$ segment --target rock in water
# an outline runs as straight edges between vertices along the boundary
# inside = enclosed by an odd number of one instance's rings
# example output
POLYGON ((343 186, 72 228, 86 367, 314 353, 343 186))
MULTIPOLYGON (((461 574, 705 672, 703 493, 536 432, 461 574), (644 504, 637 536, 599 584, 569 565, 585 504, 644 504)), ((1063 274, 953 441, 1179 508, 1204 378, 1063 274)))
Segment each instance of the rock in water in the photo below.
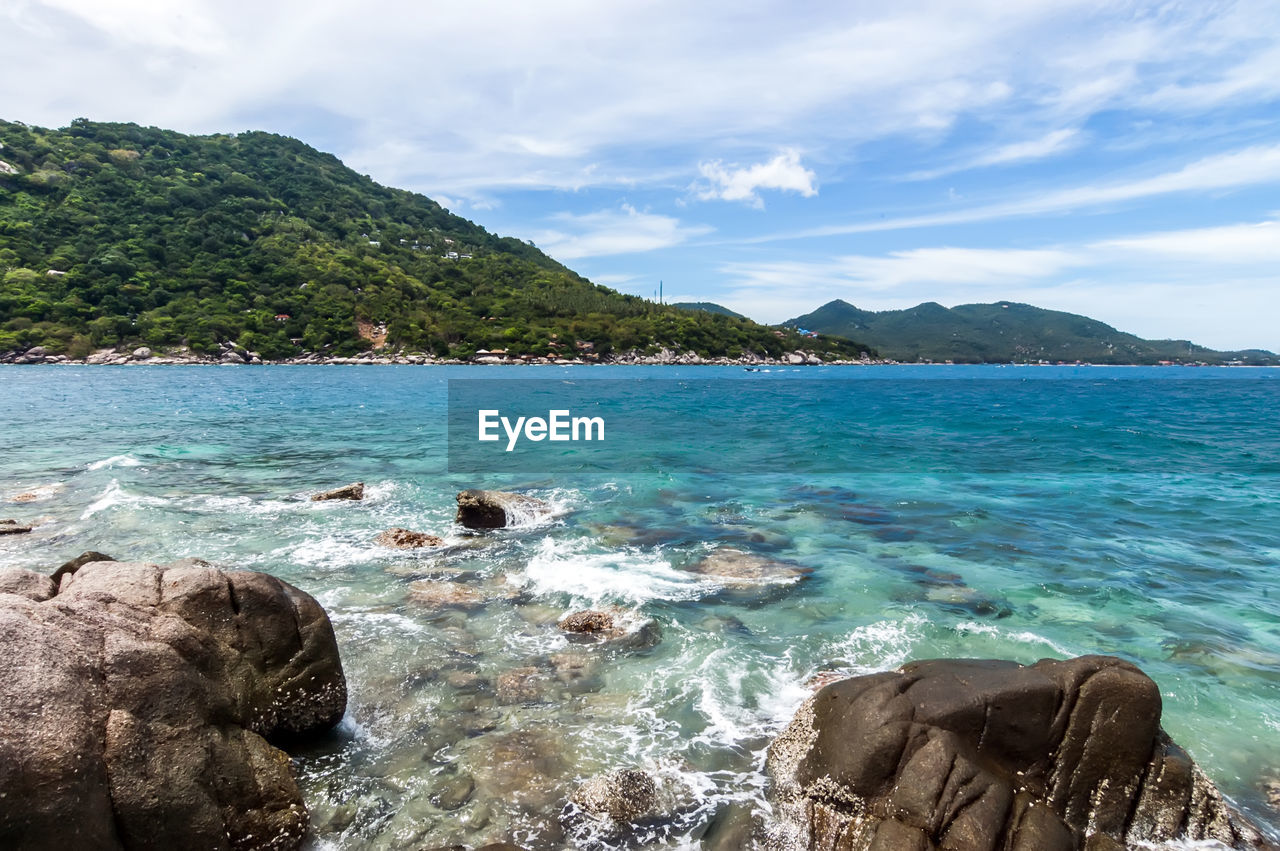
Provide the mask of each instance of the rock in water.
POLYGON ((624 769, 593 777, 581 785, 572 797, 573 801, 589 813, 606 816, 620 823, 636 822, 654 813, 658 799, 658 787, 653 777, 644 771, 632 769, 624 769))
POLYGON ((559 621, 558 625, 560 629, 570 633, 610 636, 619 636, 625 633, 616 623, 613 614, 604 611, 594 610, 585 610, 571 613, 559 621))
POLYGON ((0 593, 0 755, 0 847, 31 849, 295 849, 302 843, 308 816, 285 753, 270 744, 329 729, 340 720, 346 704, 346 685, 330 620, 313 597, 273 577, 253 572, 224 572, 196 559, 165 565, 93 561, 64 577, 56 596, 41 602, 52 583, 37 589, 23 571, 0 570, 0 587, 33 589, 35 594, 0 593))
POLYGON ((375 540, 376 544, 386 547, 401 549, 411 549, 427 547, 438 547, 444 545, 444 540, 437 536, 396 527, 379 534, 375 540))
POLYGON ((310 500, 315 501, 340 500, 349 500, 358 501, 363 499, 364 493, 364 486, 363 482, 357 482, 351 484, 313 495, 310 500))
POLYGON ((28 533, 32 531, 33 526, 21 524, 12 519, 0 520, 0 535, 19 534, 28 533))
POLYGON ((770 747, 767 766, 774 783, 776 821, 770 826, 769 849, 779 849, 1006 849, 1013 851, 1072 851, 1178 839, 1217 840, 1235 848, 1266 847, 1256 829, 1228 807, 1216 788, 1160 727, 1161 698, 1157 685, 1136 667, 1114 657, 1088 656, 1065 661, 1043 660, 1029 667, 1005 661, 937 660, 910 663, 897 671, 847 679, 825 686, 801 706, 791 723, 770 747))
POLYGON ((545 501, 516 493, 487 490, 470 489, 460 492, 456 497, 458 505, 457 521, 466 528, 481 529, 501 528, 548 513, 551 508, 545 501))
POLYGON ((789 585, 800 581, 813 572, 810 568, 771 559, 729 547, 718 547, 689 569, 708 578, 730 589, 743 590, 773 585, 789 585))
POLYGON ((602 839, 610 845, 645 845, 658 838, 677 834, 691 826, 699 805, 697 794, 679 775, 668 771, 656 774, 630 767, 594 776, 582 783, 569 799, 577 809, 567 808, 563 820, 580 844, 574 847, 600 847, 602 839))

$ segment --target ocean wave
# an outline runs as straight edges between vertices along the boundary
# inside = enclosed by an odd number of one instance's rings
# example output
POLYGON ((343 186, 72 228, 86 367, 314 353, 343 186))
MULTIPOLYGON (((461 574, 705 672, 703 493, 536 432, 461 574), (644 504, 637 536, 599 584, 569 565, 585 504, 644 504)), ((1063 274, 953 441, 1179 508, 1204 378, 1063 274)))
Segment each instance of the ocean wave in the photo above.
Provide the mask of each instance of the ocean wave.
POLYGON ((1010 641, 1026 644, 1038 644, 1048 647, 1056 653, 1066 658, 1071 658, 1079 654, 1045 637, 1030 631, 1019 631, 1003 629, 994 625, 975 622, 963 622, 956 625, 955 629, 962 634, 981 635, 993 637, 1005 641, 1010 641))
POLYGON ((513 577, 534 593, 540 595, 564 594, 587 603, 623 602, 637 604, 658 600, 674 601, 698 599, 717 587, 687 572, 673 568, 667 560, 657 554, 628 550, 601 553, 584 552, 590 544, 589 539, 558 541, 549 537, 543 540, 523 571, 513 577))
POLYGON ((271 558, 285 558, 296 564, 318 567, 345 567, 386 560, 386 551, 375 547, 368 540, 354 541, 348 539, 327 536, 306 541, 300 544, 285 546, 270 553, 271 558))
POLYGON ((128 454, 123 454, 114 456, 91 463, 86 466, 87 470, 94 471, 107 468, 120 467, 135 467, 142 466, 144 462, 128 454))
POLYGON ((170 501, 162 498, 132 494, 124 490, 116 479, 112 479, 104 491, 85 510, 80 516, 80 520, 86 520, 99 513, 118 506, 134 507, 143 506, 153 507, 165 505, 170 501))
POLYGON ((898 620, 884 620, 857 627, 845 637, 833 643, 828 649, 829 655, 844 663, 843 669, 857 675, 881 672, 899 667, 910 658, 916 644, 923 636, 923 629, 930 622, 923 615, 913 612, 898 620))
POLYGON ((788 652, 777 658, 765 659, 740 648, 722 648, 709 653, 689 681, 698 694, 697 708, 708 724, 694 739, 717 747, 735 747, 769 738, 788 723, 799 706, 812 692, 806 685, 807 674, 796 669, 788 652))

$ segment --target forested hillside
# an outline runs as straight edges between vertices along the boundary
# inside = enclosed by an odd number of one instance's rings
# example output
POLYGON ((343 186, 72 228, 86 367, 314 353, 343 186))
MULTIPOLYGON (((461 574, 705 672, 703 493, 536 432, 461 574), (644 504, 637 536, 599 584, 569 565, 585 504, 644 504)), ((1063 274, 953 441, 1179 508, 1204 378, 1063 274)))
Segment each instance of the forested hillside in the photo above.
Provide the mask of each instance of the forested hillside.
POLYGON ((0 352, 41 345, 50 351, 80 358, 97 347, 144 345, 161 350, 182 347, 211 354, 227 340, 275 359, 306 351, 345 356, 372 348, 466 357, 482 347, 538 356, 571 350, 579 342, 592 343, 594 352, 671 347, 708 355, 777 355, 800 347, 830 355, 855 356, 861 349, 842 340, 808 339, 731 317, 664 306, 592 284, 527 243, 494 235, 419 194, 384 187, 295 139, 259 132, 199 137, 154 128, 79 120, 59 131, 0 121, 0 352))
POLYGON ((867 311, 837 299, 810 313, 788 321, 786 326, 853 338, 877 348, 881 356, 905 362, 949 360, 964 363, 1011 363, 1079 361, 1101 364, 1154 364, 1162 361, 1220 363, 1235 361, 1257 364, 1274 364, 1280 361, 1274 353, 1257 350, 1225 352, 1209 349, 1184 340, 1146 340, 1087 317, 1013 302, 959 305, 950 309, 931 301, 905 310, 867 311))

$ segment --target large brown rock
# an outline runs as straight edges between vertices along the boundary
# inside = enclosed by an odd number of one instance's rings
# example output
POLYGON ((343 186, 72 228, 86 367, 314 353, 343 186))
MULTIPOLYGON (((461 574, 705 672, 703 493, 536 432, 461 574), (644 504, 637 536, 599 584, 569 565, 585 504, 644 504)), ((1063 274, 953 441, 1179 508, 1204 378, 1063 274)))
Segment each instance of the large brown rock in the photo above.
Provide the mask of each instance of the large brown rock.
POLYGON ((936 660, 908 664, 897 671, 847 679, 827 685, 810 698, 770 748, 768 762, 776 805, 769 849, 919 849, 1004 849, 1008 851, 1072 851, 1178 839, 1219 841, 1236 848, 1267 847, 1256 829, 1228 807, 1212 783, 1160 727, 1161 699, 1157 685, 1133 665, 1112 657, 1090 656, 1064 661, 1044 660, 1028 667, 1004 661, 936 660))
POLYGON ((470 489, 458 493, 456 498, 458 506, 457 522, 468 528, 481 529, 501 528, 539 517, 550 512, 550 507, 545 501, 517 493, 489 490, 470 489))
POLYGON ((63 576, 57 595, 45 598, 54 583, 39 586, 26 571, 0 570, 0 590, 25 589, 30 593, 0 593, 0 781, 0 847, 30 849, 291 849, 300 846, 308 818, 286 754, 270 744, 329 729, 345 710, 346 688, 332 627, 315 599, 282 581, 260 573, 223 571, 190 559, 164 566, 142 563, 90 562, 63 576))
POLYGON ((311 497, 311 501, 351 500, 356 501, 363 500, 365 486, 363 482, 357 482, 333 489, 315 494, 311 497))

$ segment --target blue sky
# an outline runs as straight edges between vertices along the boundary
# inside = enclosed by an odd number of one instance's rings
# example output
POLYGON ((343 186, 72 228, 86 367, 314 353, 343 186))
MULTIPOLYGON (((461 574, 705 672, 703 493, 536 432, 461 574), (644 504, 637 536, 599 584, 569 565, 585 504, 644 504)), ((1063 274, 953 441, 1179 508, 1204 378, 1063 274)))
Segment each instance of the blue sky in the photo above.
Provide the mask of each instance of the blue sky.
POLYGON ((420 191, 495 232, 527 239, 599 283, 651 297, 662 279, 668 300, 714 300, 766 322, 782 321, 837 297, 868 309, 1010 300, 1084 313, 1143 336, 1187 338, 1219 348, 1260 347, 1280 351, 1280 2, 1262 2, 829 2, 564 0, 386 3, 99 0, 6 0, 0 7, 0 118, 61 127, 75 117, 136 122, 201 133, 262 129, 296 136, 384 183, 420 191))

